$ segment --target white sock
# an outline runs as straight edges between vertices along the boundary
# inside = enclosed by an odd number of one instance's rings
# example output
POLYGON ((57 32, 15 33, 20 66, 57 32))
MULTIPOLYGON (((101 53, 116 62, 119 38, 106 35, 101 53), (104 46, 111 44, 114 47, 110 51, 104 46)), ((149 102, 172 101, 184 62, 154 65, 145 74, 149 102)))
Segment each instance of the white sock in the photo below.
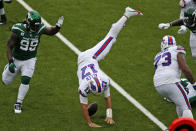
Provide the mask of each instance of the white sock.
POLYGON ((117 36, 123 27, 125 23, 127 20, 128 19, 124 16, 122 16, 117 22, 112 25, 112 27, 109 32, 110 32, 113 37, 117 37, 117 36))
POLYGON ((191 110, 184 110, 182 116, 182 117, 186 117, 194 119, 193 118, 193 116, 191 110))
POLYGON ((1 10, 0 8, 0 13, 1 15, 5 15, 5 11, 3 7, 1 10))
POLYGON ((29 85, 27 85, 21 84, 18 91, 17 103, 22 103, 24 98, 26 95, 29 89, 29 85))

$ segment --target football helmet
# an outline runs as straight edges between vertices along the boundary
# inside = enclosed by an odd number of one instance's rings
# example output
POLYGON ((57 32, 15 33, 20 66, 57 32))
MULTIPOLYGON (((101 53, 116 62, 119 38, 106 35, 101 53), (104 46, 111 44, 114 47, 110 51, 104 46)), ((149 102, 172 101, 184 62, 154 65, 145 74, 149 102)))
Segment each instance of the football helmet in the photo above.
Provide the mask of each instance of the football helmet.
POLYGON ((96 76, 92 76, 91 74, 91 78, 89 82, 89 88, 91 92, 95 95, 99 95, 103 93, 104 89, 102 82, 100 78, 96 76))
POLYGON ((188 10, 184 12, 184 14, 185 20, 184 18, 185 25, 187 25, 189 27, 194 27, 196 23, 196 10, 193 8, 189 8, 188 10))
POLYGON ((34 32, 38 31, 39 28, 41 23, 41 18, 40 14, 36 11, 29 11, 26 17, 27 27, 31 30, 29 31, 34 32))
POLYGON ((161 42, 161 50, 163 50, 169 47, 174 46, 176 45, 176 41, 174 37, 169 35, 165 35, 167 36, 164 36, 161 42))

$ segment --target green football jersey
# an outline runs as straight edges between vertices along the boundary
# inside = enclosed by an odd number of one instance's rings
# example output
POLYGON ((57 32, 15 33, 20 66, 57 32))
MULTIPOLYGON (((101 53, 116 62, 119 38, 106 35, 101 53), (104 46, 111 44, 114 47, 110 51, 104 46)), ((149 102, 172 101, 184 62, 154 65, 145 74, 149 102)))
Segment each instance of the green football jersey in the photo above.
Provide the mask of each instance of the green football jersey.
POLYGON ((39 45, 41 35, 42 35, 46 28, 47 27, 43 24, 40 25, 40 27, 37 32, 31 32, 26 29, 26 24, 21 23, 17 23, 12 26, 11 31, 17 34, 18 38, 16 45, 13 49, 12 53, 14 58, 15 58, 19 60, 25 60, 36 57, 38 45, 39 45))
POLYGON ((187 21, 184 21, 184 25, 193 33, 196 33, 196 24, 192 27, 189 26, 186 22, 187 21))

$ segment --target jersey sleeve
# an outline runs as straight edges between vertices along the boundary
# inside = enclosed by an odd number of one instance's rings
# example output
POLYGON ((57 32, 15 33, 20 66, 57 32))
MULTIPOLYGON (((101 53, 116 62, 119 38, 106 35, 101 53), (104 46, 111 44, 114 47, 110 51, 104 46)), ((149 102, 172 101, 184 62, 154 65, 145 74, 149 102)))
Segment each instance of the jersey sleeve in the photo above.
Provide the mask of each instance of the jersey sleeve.
POLYGON ((103 74, 100 78, 102 79, 102 84, 104 88, 104 92, 102 93, 104 93, 104 97, 107 98, 109 95, 110 97, 110 88, 109 87, 110 83, 110 79, 104 75, 103 74))
POLYGON ((107 87, 104 91, 104 96, 106 99, 109 95, 110 97, 110 87, 107 87))
POLYGON ((42 23, 40 26, 40 29, 38 30, 38 34, 42 35, 45 31, 46 30, 46 26, 42 23))
POLYGON ((179 46, 176 47, 176 52, 178 53, 182 53, 186 55, 186 52, 184 48, 185 47, 179 46))
POLYGON ((88 86, 84 81, 83 84, 82 82, 78 89, 78 93, 80 94, 80 103, 87 104, 88 104, 88 95, 90 94, 90 90, 88 86))
POLYGON ((19 23, 15 24, 14 24, 11 29, 11 32, 18 34, 22 33, 20 32, 25 32, 20 28, 21 24, 19 23))

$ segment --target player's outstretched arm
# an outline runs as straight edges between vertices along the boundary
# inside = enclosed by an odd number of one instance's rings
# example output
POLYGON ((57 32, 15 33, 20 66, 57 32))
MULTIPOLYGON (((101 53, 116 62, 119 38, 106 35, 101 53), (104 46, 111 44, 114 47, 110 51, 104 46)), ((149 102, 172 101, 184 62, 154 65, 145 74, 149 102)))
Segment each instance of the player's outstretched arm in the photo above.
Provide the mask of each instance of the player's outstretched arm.
POLYGON ((184 25, 183 19, 177 19, 179 20, 175 20, 169 23, 161 23, 158 25, 159 29, 167 29, 173 26, 179 26, 184 25))
POLYGON ((112 118, 112 112, 111 101, 111 97, 109 96, 105 98, 106 102, 107 109, 106 110, 106 115, 105 122, 109 124, 115 124, 115 122, 112 118))
POLYGON ((186 55, 182 53, 178 53, 177 56, 177 58, 179 66, 184 74, 191 84, 193 84, 193 86, 196 85, 195 80, 190 69, 186 63, 185 56, 186 55))
POLYGON ((87 104, 85 104, 81 103, 81 109, 84 117, 86 121, 90 127, 102 127, 100 125, 93 123, 92 122, 90 119, 89 112, 88 114, 87 104))
POLYGON ((58 32, 59 32, 64 20, 64 18, 62 15, 60 18, 59 16, 58 22, 57 20, 56 26, 48 27, 46 27, 46 29, 44 33, 44 34, 49 35, 54 35, 58 32))

